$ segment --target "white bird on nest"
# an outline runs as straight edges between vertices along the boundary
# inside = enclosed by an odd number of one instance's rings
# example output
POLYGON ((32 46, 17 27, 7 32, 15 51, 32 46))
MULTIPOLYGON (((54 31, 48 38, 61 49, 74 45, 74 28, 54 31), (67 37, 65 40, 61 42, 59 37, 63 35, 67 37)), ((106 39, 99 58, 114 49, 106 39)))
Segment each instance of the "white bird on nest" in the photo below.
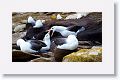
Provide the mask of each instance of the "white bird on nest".
POLYGON ((75 35, 75 36, 80 32, 85 30, 85 28, 80 26, 73 27, 69 27, 59 26, 53 26, 53 28, 52 26, 50 30, 52 31, 52 35, 50 36, 52 36, 54 32, 59 32, 62 36, 67 37, 70 35, 75 35), (74 31, 73 29, 74 27, 74 31), (76 28, 76 29, 75 30, 75 28, 76 28))
POLYGON ((35 27, 34 25, 33 28, 38 28, 43 27, 43 24, 41 20, 37 20, 35 23, 35 27))
POLYGON ((78 41, 75 35, 69 35, 65 41, 65 43, 61 45, 58 45, 57 48, 62 49, 71 50, 75 50, 78 46, 78 41))
POLYGON ((48 50, 50 49, 50 38, 49 31, 45 36, 43 41, 35 40, 31 40, 25 41, 22 39, 18 39, 17 42, 17 46, 20 46, 21 51, 27 53, 36 53, 48 50))

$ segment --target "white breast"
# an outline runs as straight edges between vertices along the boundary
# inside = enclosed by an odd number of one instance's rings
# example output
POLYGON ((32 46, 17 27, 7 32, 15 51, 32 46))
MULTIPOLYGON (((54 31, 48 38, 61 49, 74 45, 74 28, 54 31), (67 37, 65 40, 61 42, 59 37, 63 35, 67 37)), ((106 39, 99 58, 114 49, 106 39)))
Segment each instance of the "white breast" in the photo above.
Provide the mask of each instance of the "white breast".
POLYGON ((69 38, 67 39, 65 44, 62 45, 58 45, 57 48, 61 49, 72 50, 76 49, 78 46, 78 41, 76 37, 72 37, 74 38, 69 38))
POLYGON ((36 51, 31 49, 31 44, 29 42, 25 42, 25 43, 20 45, 21 51, 25 52, 26 53, 34 53, 38 51, 36 51))
POLYGON ((50 48, 50 43, 51 43, 49 39, 48 41, 44 41, 44 42, 47 46, 46 47, 42 47, 41 50, 49 50, 50 48))

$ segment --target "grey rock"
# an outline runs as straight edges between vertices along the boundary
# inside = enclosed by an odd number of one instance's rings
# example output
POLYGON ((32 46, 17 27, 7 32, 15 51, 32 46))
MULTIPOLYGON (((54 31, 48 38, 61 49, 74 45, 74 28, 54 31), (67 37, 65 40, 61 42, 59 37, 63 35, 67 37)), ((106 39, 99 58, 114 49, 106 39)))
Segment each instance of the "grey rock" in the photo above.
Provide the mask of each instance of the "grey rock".
POLYGON ((24 30, 26 26, 25 24, 20 24, 22 25, 19 25, 14 28, 14 32, 19 32, 24 30))
POLYGON ((27 20, 22 20, 21 22, 22 24, 26 24, 27 22, 27 20))
POLYGON ((31 62, 51 62, 51 58, 47 58, 41 57, 39 58, 37 58, 30 61, 31 62))
POLYGON ((19 50, 13 50, 12 53, 12 61, 15 62, 26 62, 36 58, 39 58, 41 56, 33 55, 35 54, 25 53, 19 50))
POLYGON ((12 44, 15 44, 17 40, 23 37, 24 35, 25 37, 26 32, 19 32, 21 33, 16 33, 12 34, 12 44))

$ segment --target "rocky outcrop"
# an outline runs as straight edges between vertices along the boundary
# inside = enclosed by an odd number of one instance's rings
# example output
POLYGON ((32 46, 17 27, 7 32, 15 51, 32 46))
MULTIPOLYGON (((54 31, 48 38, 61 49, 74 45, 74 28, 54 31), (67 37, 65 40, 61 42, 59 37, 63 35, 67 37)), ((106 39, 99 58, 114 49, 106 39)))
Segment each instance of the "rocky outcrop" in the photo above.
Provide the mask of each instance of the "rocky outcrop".
POLYGON ((31 62, 51 62, 52 60, 53 59, 49 58, 39 57, 41 58, 37 58, 30 61, 31 62))
POLYGON ((63 58, 63 62, 101 62, 102 60, 102 48, 100 47, 94 47, 90 49, 82 49, 76 52, 74 52, 68 55, 63 58))
POLYGON ((12 36, 12 44, 16 44, 17 40, 23 37, 24 35, 25 37, 26 32, 22 32, 18 33, 13 33, 12 36))
POLYGON ((15 32, 19 32, 24 31, 24 30, 26 27, 26 25, 24 24, 20 24, 22 25, 17 25, 14 29, 13 31, 15 32))
POLYGON ((26 62, 36 58, 39 58, 41 56, 33 55, 35 54, 25 53, 19 50, 13 50, 12 53, 12 62, 26 62))
MULTIPOLYGON (((93 12, 89 14, 86 16, 84 16, 79 19, 71 19, 65 20, 65 17, 69 15, 74 13, 60 13, 63 18, 60 20, 50 18, 54 15, 56 16, 59 12, 58 13, 52 12, 51 13, 47 12, 41 13, 37 12, 35 13, 13 13, 13 18, 12 31, 13 29, 12 38, 12 46, 13 50, 12 55, 12 61, 15 62, 62 62, 60 61, 67 62, 101 62, 102 60, 102 49, 101 47, 97 48, 92 46, 98 46, 102 45, 102 13, 100 12, 93 12), (30 15, 37 19, 45 20, 44 26, 45 30, 43 31, 45 31, 51 28, 52 26, 56 25, 60 25, 68 27, 80 26, 85 27, 85 31, 78 33, 77 38, 79 41, 79 45, 77 49, 72 51, 62 50, 58 49, 53 46, 47 53, 40 53, 36 54, 24 53, 20 51, 20 47, 17 46, 16 43, 17 40, 24 37, 26 33, 24 30, 28 30, 25 25, 27 23, 27 19, 30 15)), ((36 38, 36 39, 40 39, 39 36, 41 37, 41 35, 37 35, 36 38)))

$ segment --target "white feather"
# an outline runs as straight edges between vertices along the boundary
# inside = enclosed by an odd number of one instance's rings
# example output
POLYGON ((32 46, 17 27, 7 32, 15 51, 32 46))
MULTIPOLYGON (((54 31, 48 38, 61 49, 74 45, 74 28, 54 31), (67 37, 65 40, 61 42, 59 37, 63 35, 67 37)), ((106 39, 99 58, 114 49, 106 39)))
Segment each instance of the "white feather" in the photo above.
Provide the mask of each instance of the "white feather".
POLYGON ((29 16, 27 22, 28 20, 28 24, 29 23, 35 24, 35 20, 30 16, 29 16))
POLYGON ((44 38, 43 41, 47 46, 46 47, 42 47, 41 50, 49 50, 50 48, 51 43, 50 38, 50 37, 49 33, 47 33, 44 38))
POLYGON ((39 28, 43 26, 43 24, 41 20, 37 20, 35 24, 36 25, 32 27, 34 28, 39 28))
POLYGON ((76 49, 78 46, 78 41, 76 37, 77 36, 71 35, 70 34, 66 40, 66 43, 62 45, 58 45, 57 48, 61 49, 72 50, 76 49))
POLYGON ((21 51, 27 53, 35 53, 39 51, 32 50, 31 47, 32 45, 28 42, 26 42, 22 39, 18 39, 17 42, 17 46, 20 46, 21 51))

